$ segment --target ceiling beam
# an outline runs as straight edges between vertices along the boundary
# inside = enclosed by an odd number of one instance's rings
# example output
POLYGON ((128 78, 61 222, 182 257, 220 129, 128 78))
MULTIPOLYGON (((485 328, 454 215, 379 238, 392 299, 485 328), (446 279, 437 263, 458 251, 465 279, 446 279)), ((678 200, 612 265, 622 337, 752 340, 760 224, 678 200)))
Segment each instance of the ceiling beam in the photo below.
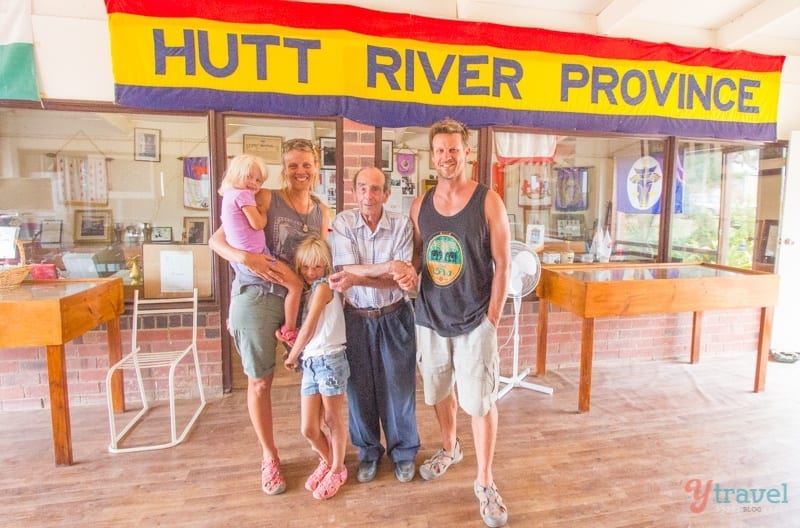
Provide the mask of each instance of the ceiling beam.
POLYGON ((636 7, 641 4, 641 0, 613 0, 596 16, 597 34, 602 35, 611 35, 615 29, 627 19, 630 18, 636 7))
POLYGON ((800 0, 766 0, 720 28, 716 32, 716 46, 723 49, 730 49, 740 47, 745 40, 762 32, 770 25, 795 12, 800 11, 800 0))

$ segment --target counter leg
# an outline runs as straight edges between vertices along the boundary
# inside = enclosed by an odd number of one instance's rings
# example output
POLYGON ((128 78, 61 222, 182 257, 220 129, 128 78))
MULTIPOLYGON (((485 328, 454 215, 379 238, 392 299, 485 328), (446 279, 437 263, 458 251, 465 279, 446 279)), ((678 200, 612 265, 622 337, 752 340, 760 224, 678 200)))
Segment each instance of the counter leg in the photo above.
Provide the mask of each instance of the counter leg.
MULTIPOLYGON (((118 316, 106 322, 108 346, 109 367, 119 361, 122 357, 122 353, 120 321, 118 316)), ((114 374, 111 381, 111 392, 113 408, 115 412, 123 412, 125 407, 122 370, 118 369, 114 374)))
POLYGON ((761 307, 760 322, 757 355, 757 360, 754 385, 754 392, 760 392, 765 389, 766 373, 768 361, 774 310, 774 307, 761 307))
POLYGON ((550 303, 544 299, 540 299, 538 308, 537 349, 536 372, 536 376, 544 376, 546 372, 547 338, 547 330, 549 310, 550 303))
POLYGON ((693 313, 693 319, 692 336, 690 356, 690 364, 698 363, 700 358, 700 349, 702 333, 702 326, 703 312, 697 311, 693 313))
POLYGON ((582 322, 581 351, 580 376, 579 387, 579 412, 588 412, 590 408, 590 404, 592 375, 593 349, 594 323, 594 318, 584 318, 582 322))
POLYGON ((67 385, 65 350, 63 345, 50 345, 46 347, 52 426, 54 447, 55 463, 60 466, 73 464, 73 460, 68 392, 67 385))

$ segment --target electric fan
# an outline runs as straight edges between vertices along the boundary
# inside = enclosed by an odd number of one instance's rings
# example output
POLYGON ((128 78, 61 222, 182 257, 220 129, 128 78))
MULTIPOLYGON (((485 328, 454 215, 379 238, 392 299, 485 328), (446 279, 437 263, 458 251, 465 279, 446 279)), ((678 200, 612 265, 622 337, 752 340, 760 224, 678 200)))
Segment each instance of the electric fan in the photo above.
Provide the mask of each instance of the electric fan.
POLYGON ((537 254, 527 245, 518 241, 512 241, 510 245, 511 255, 511 267, 508 296, 513 300, 514 312, 514 319, 512 331, 513 341, 513 372, 511 378, 500 376, 500 381, 506 384, 498 393, 498 400, 516 386, 549 394, 553 394, 553 389, 543 386, 523 381, 529 373, 530 369, 519 372, 519 316, 522 298, 532 292, 540 280, 541 272, 541 266, 537 254))

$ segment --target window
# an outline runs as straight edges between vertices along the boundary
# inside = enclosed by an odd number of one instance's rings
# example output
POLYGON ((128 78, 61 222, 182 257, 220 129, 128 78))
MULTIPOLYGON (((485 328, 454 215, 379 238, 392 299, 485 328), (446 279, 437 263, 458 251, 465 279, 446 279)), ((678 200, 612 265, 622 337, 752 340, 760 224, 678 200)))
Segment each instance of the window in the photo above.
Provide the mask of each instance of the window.
POLYGON ((225 148, 228 159, 244 152, 261 156, 267 163, 268 176, 263 185, 264 188, 279 189, 284 183, 281 175, 282 163, 282 155, 281 146, 284 141, 297 138, 311 141, 317 152, 319 163, 319 177, 312 188, 312 192, 328 207, 331 220, 336 213, 337 191, 337 180, 336 163, 341 154, 336 152, 336 120, 319 120, 283 119, 249 115, 230 114, 225 116, 226 143, 225 148), (252 145, 262 146, 261 150, 252 149, 252 145))
POLYGON ((781 180, 785 163, 785 149, 780 146, 737 145, 728 143, 680 141, 676 153, 676 176, 673 194, 683 207, 675 210, 671 221, 670 244, 670 256, 673 261, 710 262, 744 268, 771 269, 769 246, 764 244, 768 231, 765 226, 776 225, 779 214, 781 180))
POLYGON ((545 229, 544 252, 560 253, 568 249, 576 253, 576 261, 607 260, 655 260, 657 256, 660 205, 663 182, 664 141, 621 137, 609 138, 552 135, 499 130, 493 133, 494 148, 492 162, 493 186, 503 196, 511 221, 511 234, 514 239, 523 241, 530 225, 543 225, 545 229))
POLYGON ((523 241, 529 225, 545 225, 544 252, 556 254, 568 249, 576 252, 576 261, 605 260, 596 250, 610 240, 609 260, 711 262, 738 267, 771 270, 774 258, 774 243, 768 240, 778 221, 786 149, 782 144, 762 145, 680 140, 675 142, 674 158, 668 161, 670 142, 660 139, 625 137, 596 137, 532 133, 517 130, 499 129, 493 131, 492 181, 495 189, 503 196, 509 215, 512 237, 523 241), (669 251, 660 255, 661 240, 668 240, 669 251), (670 211, 664 211, 663 203, 670 203, 670 211), (598 240, 597 233, 609 233, 598 240))
MULTIPOLYGON (((198 217, 210 222, 212 191, 209 163, 208 121, 205 115, 199 116, 6 108, 0 115, 0 213, 24 228, 23 239, 29 261, 55 264, 62 277, 121 277, 130 297, 134 288, 141 288, 142 245, 151 241, 154 228, 159 235, 167 232, 174 233, 167 241, 157 236, 155 242, 181 244, 185 216, 198 217)), ((202 278, 201 290, 212 292, 210 263, 202 278)))

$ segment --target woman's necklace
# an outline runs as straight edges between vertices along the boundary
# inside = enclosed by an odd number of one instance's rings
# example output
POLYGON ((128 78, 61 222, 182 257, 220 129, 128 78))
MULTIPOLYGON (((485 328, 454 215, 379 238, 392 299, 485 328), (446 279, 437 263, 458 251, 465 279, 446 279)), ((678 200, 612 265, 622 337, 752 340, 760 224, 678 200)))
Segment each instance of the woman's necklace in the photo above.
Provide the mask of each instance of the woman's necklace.
POLYGON ((290 195, 289 191, 286 191, 286 195, 292 209, 295 213, 302 224, 302 228, 303 233, 308 233, 309 229, 308 224, 308 217, 310 213, 310 194, 308 197, 308 201, 306 209, 306 214, 301 216, 301 215, 295 205, 291 195, 290 195))

